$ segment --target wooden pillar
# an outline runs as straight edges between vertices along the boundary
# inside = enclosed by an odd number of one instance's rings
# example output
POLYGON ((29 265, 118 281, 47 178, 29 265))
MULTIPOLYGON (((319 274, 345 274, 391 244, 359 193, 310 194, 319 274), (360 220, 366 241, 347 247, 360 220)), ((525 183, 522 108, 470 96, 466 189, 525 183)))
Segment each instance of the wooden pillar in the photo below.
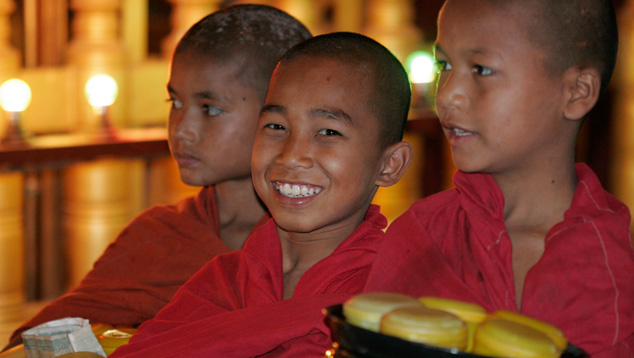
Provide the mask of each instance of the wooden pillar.
POLYGON ((364 0, 335 0, 334 5, 334 31, 362 32, 364 11, 364 0))
POLYGON ((611 176, 612 182, 610 186, 614 190, 613 194, 631 208, 634 208, 634 24, 631 20, 634 16, 634 1, 630 0, 624 5, 619 14, 619 35, 620 45, 617 66, 612 82, 612 88, 614 93, 613 130, 612 134, 613 140, 612 159, 613 163, 611 176))
POLYGON ((119 36, 119 22, 120 0, 71 0, 71 8, 75 14, 72 25, 72 38, 69 48, 69 64, 76 69, 76 78, 75 103, 78 113, 79 127, 87 132, 96 131, 100 124, 99 120, 88 103, 84 93, 84 87, 87 80, 92 76, 98 73, 107 73, 117 81, 119 89, 119 96, 109 110, 112 122, 119 127, 125 124, 126 93, 125 72, 126 57, 123 44, 119 36))
MULTIPOLYGON (((11 32, 10 15, 15 9, 15 5, 14 0, 0 0, 0 84, 16 75, 21 66, 22 57, 18 50, 12 46, 10 42, 11 32)), ((8 126, 8 120, 4 114, 4 111, 0 107, 0 138, 3 137, 8 126)))
POLYGON ((423 36, 421 32, 416 26, 413 19, 414 7, 411 0, 368 0, 367 4, 367 22, 363 32, 367 36, 371 37, 381 43, 393 52, 398 59, 405 63, 406 58, 422 44, 423 36))
POLYGON ((170 59, 178 42, 190 27, 204 17, 214 11, 218 9, 221 0, 168 0, 172 7, 170 22, 172 28, 170 33, 163 41, 161 45, 161 51, 163 58, 170 59))
POLYGON ((310 30, 313 35, 318 35, 328 30, 323 28, 322 14, 323 10, 320 5, 321 1, 309 0, 278 0, 272 5, 286 12, 300 21, 310 30))
POLYGON ((127 49, 128 59, 130 63, 138 63, 146 59, 148 51, 148 0, 125 0, 122 4, 122 37, 127 49))
POLYGON ((24 190, 23 177, 22 173, 16 172, 0 173, 0 306, 6 306, 18 304, 24 301, 24 279, 25 275, 24 266, 24 230, 23 225, 24 215, 23 194, 24 190))
POLYGON ((140 193, 144 192, 145 181, 140 179, 135 173, 144 173, 145 163, 141 160, 127 160, 103 159, 70 167, 63 173, 63 225, 66 239, 69 273, 69 285, 75 286, 91 268, 93 263, 140 210, 139 201, 140 193))

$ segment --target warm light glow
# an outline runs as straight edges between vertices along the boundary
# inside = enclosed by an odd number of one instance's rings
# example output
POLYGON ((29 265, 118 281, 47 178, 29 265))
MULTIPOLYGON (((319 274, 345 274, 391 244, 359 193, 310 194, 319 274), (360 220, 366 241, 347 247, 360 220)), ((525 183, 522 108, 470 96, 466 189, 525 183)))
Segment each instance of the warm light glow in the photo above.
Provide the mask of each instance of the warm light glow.
POLYGON ((22 112, 29 106, 31 99, 31 90, 27 83, 19 79, 15 78, 5 81, 0 88, 0 104, 5 111, 10 112, 22 112))
POLYGON ((85 94, 91 106, 96 107, 106 107, 113 104, 118 94, 118 87, 116 81, 111 76, 103 74, 93 75, 86 83, 85 88, 85 94))
POLYGON ((430 83, 434 81, 436 73, 435 70, 435 62, 432 55, 430 53, 422 51, 418 51, 413 53, 408 57, 407 62, 407 67, 409 71, 410 79, 411 83, 430 83))

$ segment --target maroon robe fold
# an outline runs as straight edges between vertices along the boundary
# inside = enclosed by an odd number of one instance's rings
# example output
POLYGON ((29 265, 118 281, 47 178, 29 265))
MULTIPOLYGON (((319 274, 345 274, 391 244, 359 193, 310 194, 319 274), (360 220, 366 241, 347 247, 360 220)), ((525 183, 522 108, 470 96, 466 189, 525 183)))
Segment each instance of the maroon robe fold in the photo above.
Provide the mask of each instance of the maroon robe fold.
POLYGON ((69 316, 79 316, 94 322, 131 325, 137 325, 153 317, 171 298, 176 290, 214 256, 232 251, 219 238, 219 222, 214 187, 205 187, 196 196, 185 199, 174 205, 153 207, 142 213, 125 228, 94 265, 92 269, 78 286, 54 301, 14 332, 10 342, 10 346, 20 343, 20 333, 29 328, 48 321, 69 316))
MULTIPOLYGON (((626 206, 604 191, 592 170, 583 164, 576 164, 578 183, 571 206, 564 215, 564 220, 551 228, 546 237, 543 257, 527 272, 521 303, 521 312, 553 324, 562 329, 571 342, 597 357, 631 357, 634 350, 634 254, 629 230, 630 214, 626 206)), ((391 224, 379 249, 365 291, 393 291, 415 296, 431 295, 473 302, 482 305, 490 311, 498 309, 517 310, 512 262, 512 247, 504 222, 504 199, 501 191, 490 175, 457 173, 454 178, 455 188, 418 201, 405 213, 391 224)))
POLYGON ((271 220, 252 234, 242 250, 218 256, 192 277, 174 296, 171 302, 151 320, 144 323, 128 345, 120 347, 111 357, 251 357, 255 356, 322 357, 331 344, 322 309, 330 305, 344 302, 349 297, 360 292, 366 281, 370 266, 387 222, 377 206, 372 205, 360 226, 328 256, 306 271, 297 284, 292 298, 283 300, 282 250, 275 223, 271 220))

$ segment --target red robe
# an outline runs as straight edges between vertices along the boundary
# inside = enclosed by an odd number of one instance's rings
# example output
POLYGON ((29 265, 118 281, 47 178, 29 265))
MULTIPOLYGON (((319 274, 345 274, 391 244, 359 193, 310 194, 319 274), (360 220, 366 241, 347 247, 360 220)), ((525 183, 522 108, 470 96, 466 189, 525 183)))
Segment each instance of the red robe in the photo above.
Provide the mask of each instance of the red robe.
POLYGON ((54 301, 14 332, 9 346, 20 344, 22 331, 48 321, 69 316, 79 316, 94 322, 129 325, 137 325, 153 317, 161 308, 167 304, 177 289, 214 256, 232 251, 219 238, 219 220, 214 187, 205 187, 196 196, 185 199, 174 205, 153 207, 142 213, 125 228, 94 265, 94 267, 76 288, 54 301))
MULTIPOLYGON (((577 164, 578 183, 571 206, 564 215, 564 220, 551 228, 546 237, 544 255, 526 275, 520 312, 551 323, 562 329, 570 341, 597 357, 631 357, 634 350, 634 255, 629 231, 630 215, 626 206, 604 191, 592 170, 585 165, 577 164)), ((490 311, 498 309, 517 310, 513 271, 511 242, 504 223, 504 199, 501 191, 490 175, 457 173, 454 178, 455 188, 419 201, 391 225, 380 248, 365 291, 395 291, 414 296, 430 295, 473 302, 482 305, 490 311)))
POLYGON ((275 223, 271 220, 252 234, 242 250, 216 257, 177 292, 172 300, 154 319, 144 323, 128 345, 121 347, 109 357, 249 357, 257 356, 322 357, 331 346, 329 331, 324 322, 323 307, 343 302, 363 288, 380 239, 387 222, 377 206, 372 205, 363 223, 327 257, 320 261, 304 273, 297 285, 291 299, 283 300, 282 250, 275 223))

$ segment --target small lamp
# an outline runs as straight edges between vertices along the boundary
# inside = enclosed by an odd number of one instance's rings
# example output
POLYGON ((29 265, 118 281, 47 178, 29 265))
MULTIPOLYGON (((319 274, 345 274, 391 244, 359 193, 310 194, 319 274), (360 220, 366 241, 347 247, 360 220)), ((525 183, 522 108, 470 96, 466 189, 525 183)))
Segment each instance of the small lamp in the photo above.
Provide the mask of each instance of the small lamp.
POLYGON ((436 78, 435 63, 433 56, 431 53, 424 51, 415 51, 407 58, 406 65, 412 85, 413 99, 412 105, 415 107, 429 107, 433 97, 433 93, 430 93, 432 89, 432 85, 436 78))
POLYGON ((118 94, 118 87, 116 81, 111 76, 104 74, 98 74, 93 76, 86 82, 85 89, 85 94, 88 101, 93 108, 93 112, 101 119, 100 134, 106 138, 112 138, 116 137, 116 131, 110 120, 108 113, 108 109, 114 102, 118 94))
POLYGON ((1 141, 2 144, 24 144, 24 136, 20 122, 23 112, 29 106, 31 99, 31 90, 27 83, 20 79, 15 78, 5 81, 0 87, 0 104, 9 117, 9 125, 6 133, 4 137, 1 141))

